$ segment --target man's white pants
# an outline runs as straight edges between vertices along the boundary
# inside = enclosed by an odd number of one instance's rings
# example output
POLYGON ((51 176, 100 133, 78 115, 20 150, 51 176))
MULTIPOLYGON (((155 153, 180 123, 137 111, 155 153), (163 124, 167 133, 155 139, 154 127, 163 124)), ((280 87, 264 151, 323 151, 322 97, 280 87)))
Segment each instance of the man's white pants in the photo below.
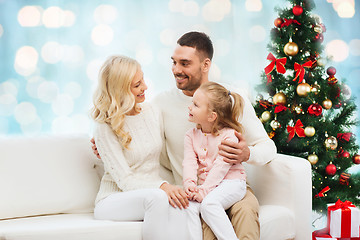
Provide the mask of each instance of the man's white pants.
POLYGON ((202 240, 202 231, 201 222, 199 214, 212 230, 217 238, 219 240, 236 240, 238 239, 231 223, 225 211, 245 196, 246 190, 246 181, 237 179, 233 180, 224 180, 203 199, 202 203, 191 201, 189 206, 186 210, 188 217, 188 227, 190 238, 192 240, 202 240))
POLYGON ((176 209, 169 204, 167 195, 162 189, 140 189, 137 190, 115 193, 100 201, 96 206, 94 210, 94 215, 95 219, 119 221, 139 221, 143 220, 142 235, 144 240, 165 240, 172 239, 181 240, 188 239, 186 228, 186 214, 184 210, 176 209))

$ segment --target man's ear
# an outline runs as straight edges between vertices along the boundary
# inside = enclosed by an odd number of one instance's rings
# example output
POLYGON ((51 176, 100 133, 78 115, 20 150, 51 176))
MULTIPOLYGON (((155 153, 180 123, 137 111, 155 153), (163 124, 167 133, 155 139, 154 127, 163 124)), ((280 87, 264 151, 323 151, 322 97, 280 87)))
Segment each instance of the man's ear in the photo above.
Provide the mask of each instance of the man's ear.
POLYGON ((208 114, 208 121, 210 122, 214 122, 217 118, 217 113, 212 111, 208 114))
POLYGON ((211 65, 211 60, 209 58, 205 58, 203 62, 203 71, 205 72, 209 72, 211 65))

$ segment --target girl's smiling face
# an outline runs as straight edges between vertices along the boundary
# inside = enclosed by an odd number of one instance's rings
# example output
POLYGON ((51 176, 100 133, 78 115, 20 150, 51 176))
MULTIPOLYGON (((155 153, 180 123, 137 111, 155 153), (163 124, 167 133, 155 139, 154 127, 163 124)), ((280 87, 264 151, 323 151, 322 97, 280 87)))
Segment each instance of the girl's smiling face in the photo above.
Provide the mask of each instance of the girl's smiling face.
POLYGON ((203 126, 210 123, 211 121, 211 112, 209 109, 209 103, 207 95, 202 90, 198 89, 199 90, 196 90, 193 96, 192 103, 188 108, 189 108, 189 121, 203 126))

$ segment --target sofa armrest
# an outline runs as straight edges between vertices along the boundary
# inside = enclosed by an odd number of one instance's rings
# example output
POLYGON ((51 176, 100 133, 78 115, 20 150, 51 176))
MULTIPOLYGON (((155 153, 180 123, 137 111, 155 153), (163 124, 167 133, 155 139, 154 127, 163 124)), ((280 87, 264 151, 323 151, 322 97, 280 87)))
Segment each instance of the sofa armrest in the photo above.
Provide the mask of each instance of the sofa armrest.
POLYGON ((311 225, 312 203, 312 176, 310 163, 305 159, 297 157, 280 154, 277 154, 276 158, 262 166, 255 166, 248 164, 246 166, 246 170, 248 174, 248 183, 252 188, 261 205, 278 205, 286 207, 294 213, 296 228, 296 239, 311 239, 311 225))

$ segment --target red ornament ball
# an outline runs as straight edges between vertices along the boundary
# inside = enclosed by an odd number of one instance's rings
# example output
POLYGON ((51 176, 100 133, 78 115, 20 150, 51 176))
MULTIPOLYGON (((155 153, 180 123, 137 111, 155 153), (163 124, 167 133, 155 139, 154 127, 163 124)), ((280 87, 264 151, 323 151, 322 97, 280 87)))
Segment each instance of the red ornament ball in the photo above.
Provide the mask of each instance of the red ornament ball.
POLYGON ((314 41, 315 40, 317 42, 322 43, 324 39, 323 34, 322 33, 318 33, 315 37, 314 41))
POLYGON ((336 171, 337 170, 335 165, 334 164, 330 164, 328 165, 327 165, 325 169, 326 173, 327 174, 331 176, 335 175, 336 171))
POLYGON ((296 16, 298 16, 302 14, 303 12, 303 8, 301 6, 297 5, 295 5, 292 10, 293 14, 296 16))
POLYGON ((352 159, 354 164, 360 164, 360 155, 359 154, 355 154, 357 155, 354 155, 352 159))
POLYGON ((276 18, 274 21, 274 25, 279 28, 281 27, 281 26, 284 22, 282 18, 276 18))
POLYGON ((345 158, 349 158, 350 157, 350 153, 346 151, 344 151, 338 155, 340 156, 338 157, 345 158))
POLYGON ((329 76, 332 77, 336 74, 336 70, 334 66, 333 68, 332 66, 326 69, 328 70, 326 71, 329 76))
POLYGON ((316 104, 311 104, 308 109, 308 113, 311 115, 320 116, 322 113, 322 106, 320 104, 314 103, 316 104))

